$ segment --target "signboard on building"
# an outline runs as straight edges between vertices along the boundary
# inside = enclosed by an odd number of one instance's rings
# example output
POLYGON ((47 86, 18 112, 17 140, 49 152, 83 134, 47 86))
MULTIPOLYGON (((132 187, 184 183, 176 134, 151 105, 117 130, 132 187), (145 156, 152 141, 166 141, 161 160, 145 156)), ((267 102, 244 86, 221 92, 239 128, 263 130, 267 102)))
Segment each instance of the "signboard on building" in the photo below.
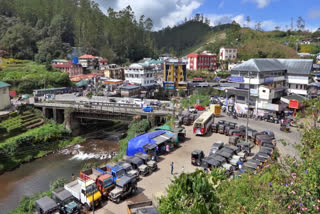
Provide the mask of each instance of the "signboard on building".
POLYGON ((253 96, 258 96, 258 89, 250 89, 250 95, 253 96))
POLYGON ((239 76, 230 76, 229 78, 229 82, 244 82, 244 78, 239 76))
POLYGON ((299 107, 299 103, 298 100, 292 99, 290 100, 289 101, 289 108, 296 109, 300 108, 299 107))
POLYGON ((264 79, 264 83, 269 83, 274 81, 274 78, 272 77, 268 77, 264 79))
POLYGON ((263 103, 262 106, 263 109, 274 111, 279 111, 279 105, 277 104, 263 103))

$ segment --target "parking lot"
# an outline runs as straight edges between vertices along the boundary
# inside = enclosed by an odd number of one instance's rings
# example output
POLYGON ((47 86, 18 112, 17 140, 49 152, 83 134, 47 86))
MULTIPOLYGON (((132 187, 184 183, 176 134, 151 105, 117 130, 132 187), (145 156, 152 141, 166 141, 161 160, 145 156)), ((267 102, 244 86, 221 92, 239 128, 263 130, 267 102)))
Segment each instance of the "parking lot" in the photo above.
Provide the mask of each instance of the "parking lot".
MULTIPOLYGON (((192 172, 197 168, 191 164, 191 151, 198 149, 205 151, 204 152, 207 156, 212 144, 217 141, 221 141, 228 143, 228 137, 224 135, 213 133, 215 134, 208 134, 205 136, 195 136, 192 131, 193 127, 191 126, 186 126, 187 138, 185 142, 181 144, 179 148, 164 156, 161 156, 160 161, 158 164, 159 170, 146 177, 142 177, 142 180, 138 182, 138 189, 137 193, 119 204, 116 204, 110 201, 105 202, 103 207, 96 211, 96 213, 126 213, 126 204, 132 202, 137 202, 154 199, 164 193, 168 185, 170 184, 173 177, 170 173, 170 163, 174 161, 174 175, 178 175, 182 172, 182 168, 184 168, 184 172, 192 172)), ((277 139, 284 139, 289 145, 285 146, 280 143, 276 146, 280 149, 281 154, 286 154, 293 155, 296 151, 294 145, 299 142, 299 133, 293 127, 291 133, 284 133, 279 130, 279 124, 274 124, 261 121, 249 120, 249 126, 259 131, 270 130, 274 132, 277 139)), ((246 125, 246 118, 239 118, 238 120, 234 120, 227 116, 222 116, 215 119, 215 123, 219 120, 225 120, 235 122, 239 125, 246 125)), ((259 149, 255 146, 252 152, 256 153, 259 149)))

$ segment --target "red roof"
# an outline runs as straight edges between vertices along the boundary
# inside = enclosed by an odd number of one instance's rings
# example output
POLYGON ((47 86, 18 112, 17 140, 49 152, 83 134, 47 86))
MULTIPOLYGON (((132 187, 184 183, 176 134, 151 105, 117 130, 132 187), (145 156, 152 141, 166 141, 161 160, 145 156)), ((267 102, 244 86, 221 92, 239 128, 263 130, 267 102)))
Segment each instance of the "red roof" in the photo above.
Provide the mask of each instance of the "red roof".
POLYGON ((85 55, 78 57, 81 59, 94 59, 95 57, 91 55, 85 54, 85 55))
POLYGON ((99 63, 107 63, 109 61, 105 60, 100 60, 99 63))
POLYGON ((214 54, 200 53, 201 54, 195 53, 191 53, 187 55, 187 58, 192 57, 204 56, 205 58, 205 56, 210 57, 216 57, 216 56, 215 52, 214 54))

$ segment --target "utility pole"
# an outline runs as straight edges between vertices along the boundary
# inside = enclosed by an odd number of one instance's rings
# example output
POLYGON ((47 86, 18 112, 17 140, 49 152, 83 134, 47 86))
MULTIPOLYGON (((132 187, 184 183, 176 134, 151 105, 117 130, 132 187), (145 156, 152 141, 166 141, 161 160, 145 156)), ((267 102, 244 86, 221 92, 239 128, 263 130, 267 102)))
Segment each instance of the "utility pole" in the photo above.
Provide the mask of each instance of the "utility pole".
POLYGON ((249 116, 249 112, 250 96, 250 85, 251 81, 250 81, 251 79, 250 72, 248 72, 249 83, 248 88, 248 94, 247 109, 247 115, 246 130, 246 143, 248 143, 248 132, 249 116))

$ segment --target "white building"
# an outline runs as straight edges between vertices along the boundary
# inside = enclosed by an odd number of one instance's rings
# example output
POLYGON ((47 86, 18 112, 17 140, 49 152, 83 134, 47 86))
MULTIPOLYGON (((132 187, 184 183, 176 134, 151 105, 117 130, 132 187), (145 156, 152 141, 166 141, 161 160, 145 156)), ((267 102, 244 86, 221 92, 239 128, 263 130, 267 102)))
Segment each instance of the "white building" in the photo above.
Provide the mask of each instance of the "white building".
POLYGON ((311 59, 279 59, 280 62, 285 66, 287 70, 286 75, 286 81, 289 95, 290 94, 307 95, 307 87, 311 82, 310 73, 311 75, 313 64, 313 60, 311 59))
POLYGON ((234 83, 234 88, 231 88, 226 91, 228 98, 234 97, 236 112, 237 110, 238 112, 237 105, 244 105, 247 109, 248 97, 248 91, 250 88, 250 93, 249 108, 258 114, 263 114, 267 111, 279 111, 281 106, 277 104, 280 100, 281 97, 285 95, 286 91, 286 76, 286 68, 279 60, 275 59, 252 59, 234 67, 231 71, 231 75, 229 81, 234 83))
POLYGON ((155 73, 154 67, 146 63, 135 63, 124 69, 125 76, 125 80, 131 83, 132 84, 136 84, 142 86, 148 86, 155 85, 157 82, 156 71, 155 73))
POLYGON ((237 59, 237 50, 238 52, 237 48, 227 47, 221 47, 220 50, 219 54, 220 58, 220 61, 226 61, 228 60, 233 61, 237 59))
POLYGON ((9 107, 11 103, 10 101, 9 90, 10 85, 4 82, 0 81, 0 110, 3 110, 9 107))

